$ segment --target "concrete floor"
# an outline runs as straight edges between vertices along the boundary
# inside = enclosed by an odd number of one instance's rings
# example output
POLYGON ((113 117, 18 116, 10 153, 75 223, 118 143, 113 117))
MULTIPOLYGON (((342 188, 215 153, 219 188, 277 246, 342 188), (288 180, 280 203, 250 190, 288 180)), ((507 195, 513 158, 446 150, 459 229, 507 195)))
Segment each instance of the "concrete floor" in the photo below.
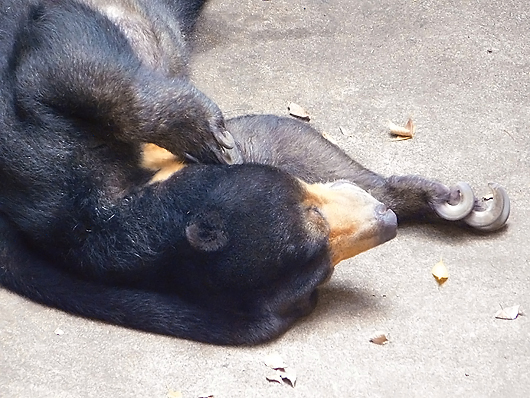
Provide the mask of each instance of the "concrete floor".
POLYGON ((286 114, 290 100, 304 106, 313 116, 312 123, 338 142, 347 152, 367 166, 384 174, 418 173, 451 184, 461 180, 470 182, 479 194, 487 193, 487 181, 500 182, 512 198, 512 214, 507 228, 496 234, 482 235, 446 227, 422 226, 402 228, 396 239, 340 265, 330 283, 323 290, 317 311, 275 342, 254 348, 217 347, 137 332, 77 318, 33 303, 0 290, 0 397, 167 397, 180 390, 184 398, 204 396, 232 397, 530 397, 530 315, 507 321, 493 318, 500 306, 519 304, 530 312, 530 252, 528 237, 530 212, 525 205, 530 183, 530 23, 527 3, 514 1, 342 0, 212 0, 200 25, 193 69, 195 83, 218 102, 228 117, 252 112, 286 114), (277 351, 299 376, 295 387, 268 382, 263 357, 277 351), (384 124, 389 120, 402 124, 411 115, 418 125, 415 139, 392 143, 384 124), (429 271, 442 257, 450 272, 449 280, 439 288, 429 271), (381 347, 368 341, 377 329, 389 333, 390 343, 381 347))

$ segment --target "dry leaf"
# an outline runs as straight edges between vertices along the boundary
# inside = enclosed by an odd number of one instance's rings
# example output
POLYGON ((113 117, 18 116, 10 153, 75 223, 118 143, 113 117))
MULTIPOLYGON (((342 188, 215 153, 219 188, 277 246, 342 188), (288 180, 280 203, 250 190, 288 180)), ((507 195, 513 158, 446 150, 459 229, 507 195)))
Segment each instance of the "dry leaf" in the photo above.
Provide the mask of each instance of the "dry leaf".
POLYGON ((513 320, 515 319, 521 314, 520 309, 520 305, 515 305, 510 307, 502 308, 496 312, 495 317, 495 318, 509 320, 513 320))
POLYGON ((388 338, 384 332, 376 332, 372 338, 370 338, 370 342, 375 343, 373 344, 383 345, 387 344, 389 342, 388 338))
POLYGON ((214 395, 212 394, 202 394, 197 398, 214 398, 214 395))
POLYGON ((57 335, 60 336, 64 335, 64 331, 62 329, 58 328, 53 332, 57 335))
POLYGON ((178 391, 169 390, 166 396, 168 398, 183 398, 182 392, 178 391))
POLYGON ((293 102, 290 102, 288 106, 289 114, 295 117, 303 119, 307 121, 311 120, 310 119, 310 116, 308 112, 303 108, 299 105, 293 102))
POLYGON ((432 269, 432 274, 438 283, 441 285, 446 282, 449 276, 449 273, 445 265, 441 259, 438 263, 436 263, 432 269))
POLYGON ((397 136, 393 139, 397 141, 404 140, 413 138, 415 131, 415 126, 411 118, 409 119, 404 127, 399 126, 392 122, 388 122, 388 126, 391 134, 397 136))
POLYGON ((272 352, 266 356, 263 360, 266 366, 267 366, 275 371, 274 373, 270 373, 265 377, 268 381, 281 383, 284 382, 291 385, 293 387, 295 386, 297 377, 295 369, 288 367, 281 357, 277 352, 272 352))
POLYGON ((266 366, 267 366, 273 369, 279 369, 287 367, 287 366, 281 357, 279 353, 275 352, 271 352, 273 353, 268 354, 263 360, 266 366))

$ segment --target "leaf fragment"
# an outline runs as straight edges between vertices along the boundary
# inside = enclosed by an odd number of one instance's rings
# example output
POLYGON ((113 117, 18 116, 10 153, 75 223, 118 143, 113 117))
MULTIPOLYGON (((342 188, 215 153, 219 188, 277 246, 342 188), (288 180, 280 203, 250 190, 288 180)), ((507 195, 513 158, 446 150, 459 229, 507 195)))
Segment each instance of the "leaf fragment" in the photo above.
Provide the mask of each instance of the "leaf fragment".
POLYGON ((512 305, 514 306, 502 308, 496 312, 495 317, 495 318, 500 319, 509 320, 513 320, 517 318, 521 313, 520 309, 520 305, 512 305))
POLYGON ((291 387, 295 387, 297 377, 295 368, 288 367, 281 357, 277 352, 272 352, 266 356, 263 360, 265 365, 274 370, 274 372, 270 372, 266 375, 266 379, 271 382, 285 383, 291 385, 291 387))
POLYGON ((387 337, 386 333, 379 331, 374 334, 374 335, 369 341, 375 344, 380 345, 384 345, 388 343, 389 341, 388 337, 387 337))
POLYGON ((432 271, 431 271, 434 278, 435 278, 439 285, 440 285, 444 284, 447 280, 449 276, 449 273, 442 259, 440 259, 440 261, 433 266, 432 271))
POLYGON ((394 140, 396 141, 407 140, 413 138, 416 128, 413 122, 412 118, 409 118, 405 126, 403 127, 396 124, 390 121, 388 123, 388 128, 390 129, 390 133, 395 136, 394 140))
POLYGON ((304 108, 297 104, 291 101, 288 105, 288 110, 290 115, 304 120, 309 121, 310 119, 310 115, 304 108))

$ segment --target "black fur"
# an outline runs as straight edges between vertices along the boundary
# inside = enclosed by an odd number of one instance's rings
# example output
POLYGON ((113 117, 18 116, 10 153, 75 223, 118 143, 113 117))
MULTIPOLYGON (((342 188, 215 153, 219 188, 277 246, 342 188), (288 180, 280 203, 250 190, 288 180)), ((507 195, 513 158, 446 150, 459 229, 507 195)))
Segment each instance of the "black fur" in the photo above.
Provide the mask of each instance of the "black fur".
POLYGON ((300 193, 295 180, 278 170, 249 165, 245 166, 191 166, 162 185, 147 187, 105 208, 75 208, 60 221, 75 220, 53 236, 39 237, 2 217, 0 261, 1 265, 0 280, 4 286, 38 301, 81 315, 131 327, 208 342, 230 344, 255 343, 264 341, 282 332, 299 316, 308 313, 315 304, 314 289, 328 277, 331 271, 327 249, 326 234, 309 238, 304 228, 304 210, 300 205, 300 193), (198 248, 186 238, 183 226, 203 228, 202 219, 218 222, 213 226, 225 234, 219 247, 198 248), (87 223, 73 225, 85 216, 87 223))
MULTIPOLYGON (((15 131, 26 131, 47 125, 56 127, 56 142, 67 151, 80 139, 86 140, 86 146, 97 147, 103 142, 108 146, 113 144, 124 149, 112 148, 120 154, 128 150, 132 156, 138 149, 138 142, 152 142, 184 158, 189 156, 204 163, 218 162, 220 148, 214 137, 224 131, 223 118, 218 107, 190 83, 187 77, 187 51, 178 20, 168 20, 167 15, 194 15, 202 2, 138 2, 145 14, 140 16, 154 22, 152 27, 160 36, 153 37, 132 33, 133 40, 128 40, 124 33, 136 31, 120 21, 114 22, 94 9, 71 0, 3 2, 2 26, 7 32, 0 45, 2 56, 2 97, 9 100, 7 112, 15 113, 8 120, 17 120, 19 124, 11 128, 15 131), (79 134, 80 125, 91 134, 79 134)), ((100 1, 104 4, 123 3, 100 1)), ((187 30, 193 23, 187 22, 187 30)))
POLYGON ((310 312, 316 304, 316 288, 332 274, 326 228, 307 230, 308 210, 302 204, 304 194, 296 176, 310 182, 349 178, 395 210, 402 219, 433 215, 432 204, 451 199, 450 189, 418 177, 382 177, 361 167, 304 123, 275 117, 246 117, 227 121, 247 164, 235 166, 213 164, 227 160, 218 139, 225 127, 221 113, 215 104, 192 86, 186 76, 187 60, 184 37, 190 33, 204 1, 120 0, 102 1, 44 0, 3 0, 0 7, 0 283, 8 289, 40 302, 75 314, 133 328, 218 344, 251 344, 266 341, 284 332, 296 319, 310 312), (193 159, 203 163, 188 166, 164 183, 147 185, 153 173, 138 167, 143 142, 157 143, 182 159, 193 159), (148 26, 144 43, 125 20, 111 18, 100 9, 107 4, 131 6, 148 26))

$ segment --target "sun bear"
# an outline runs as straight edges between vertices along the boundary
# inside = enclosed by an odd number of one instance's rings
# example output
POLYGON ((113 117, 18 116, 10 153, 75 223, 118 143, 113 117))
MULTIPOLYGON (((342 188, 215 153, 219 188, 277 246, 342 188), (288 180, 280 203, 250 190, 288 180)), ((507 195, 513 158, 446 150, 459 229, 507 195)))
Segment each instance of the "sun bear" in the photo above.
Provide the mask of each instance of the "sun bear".
POLYGON ((503 227, 509 215, 509 200, 502 188, 493 184, 494 199, 483 203, 475 199, 468 185, 462 183, 453 188, 416 176, 397 176, 385 178, 360 166, 304 122, 271 116, 248 116, 225 121, 217 105, 192 85, 187 76, 187 41, 204 1, 180 0, 5 0, 0 6, 0 141, 0 285, 33 300, 82 316, 132 328, 217 344, 257 344, 277 337, 316 306, 318 287, 330 277, 337 263, 395 237, 397 221, 427 218, 461 220, 475 228, 493 230, 503 227))

